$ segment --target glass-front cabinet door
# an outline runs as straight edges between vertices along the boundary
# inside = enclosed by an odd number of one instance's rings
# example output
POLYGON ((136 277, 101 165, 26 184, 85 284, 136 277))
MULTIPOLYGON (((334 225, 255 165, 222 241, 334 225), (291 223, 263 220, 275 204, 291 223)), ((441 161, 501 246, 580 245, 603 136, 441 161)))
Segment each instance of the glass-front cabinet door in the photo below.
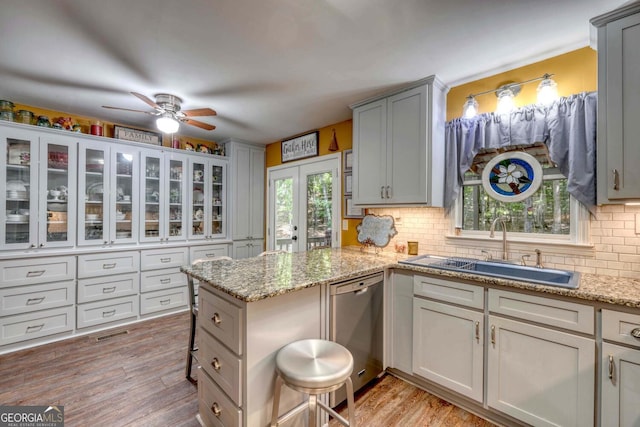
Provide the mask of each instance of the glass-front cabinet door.
POLYGON ((75 205, 72 200, 75 196, 75 164, 76 158, 75 141, 64 138, 52 138, 47 135, 41 137, 38 133, 26 130, 3 127, 0 131, 0 150, 4 153, 0 161, 0 181, 6 183, 6 192, 0 196, 0 216, 2 224, 0 231, 1 249, 43 248, 61 246, 72 246, 75 240, 73 218, 68 215, 70 205, 72 216, 75 205))
POLYGON ((223 160, 199 158, 192 157, 189 162, 189 203, 190 209, 188 222, 190 239, 212 239, 225 237, 227 230, 227 206, 226 202, 227 172, 227 163, 223 160))
POLYGON ((166 153, 143 151, 141 155, 142 162, 143 202, 144 210, 141 218, 140 241, 153 241, 186 240, 186 233, 184 209, 186 203, 185 195, 186 189, 186 156, 174 153, 166 153))
POLYGON ((79 197, 78 218, 78 245, 103 245, 135 242, 137 238, 138 174, 138 169, 137 165, 138 155, 137 149, 127 146, 111 145, 107 146, 103 144, 86 141, 79 144, 79 176, 78 183, 80 191, 84 196, 79 197))

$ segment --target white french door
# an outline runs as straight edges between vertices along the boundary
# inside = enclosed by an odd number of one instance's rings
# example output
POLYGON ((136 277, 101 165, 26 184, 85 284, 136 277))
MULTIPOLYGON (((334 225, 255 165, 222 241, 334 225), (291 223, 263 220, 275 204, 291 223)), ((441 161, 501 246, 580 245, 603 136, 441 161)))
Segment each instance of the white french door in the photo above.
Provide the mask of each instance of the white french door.
POLYGON ((340 245, 340 202, 341 196, 340 177, 340 154, 295 163, 268 169, 267 249, 291 252, 305 251, 320 247, 336 247, 340 245))

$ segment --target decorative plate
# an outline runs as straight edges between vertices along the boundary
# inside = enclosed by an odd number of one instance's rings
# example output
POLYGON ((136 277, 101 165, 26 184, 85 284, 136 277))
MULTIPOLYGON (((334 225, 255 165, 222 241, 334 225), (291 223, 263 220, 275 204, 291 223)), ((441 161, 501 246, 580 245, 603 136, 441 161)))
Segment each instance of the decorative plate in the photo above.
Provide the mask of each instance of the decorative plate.
POLYGON ((383 247, 387 246, 391 238, 397 234, 394 224, 394 218, 388 215, 384 216, 366 215, 357 227, 357 239, 362 244, 369 245, 373 245, 377 247, 383 247))
POLYGON ((541 166, 537 159, 531 155, 524 152, 507 152, 499 155, 490 160, 486 165, 482 173, 482 184, 487 194, 494 199, 505 202, 516 202, 521 201, 529 197, 536 192, 541 184, 543 171, 541 166))

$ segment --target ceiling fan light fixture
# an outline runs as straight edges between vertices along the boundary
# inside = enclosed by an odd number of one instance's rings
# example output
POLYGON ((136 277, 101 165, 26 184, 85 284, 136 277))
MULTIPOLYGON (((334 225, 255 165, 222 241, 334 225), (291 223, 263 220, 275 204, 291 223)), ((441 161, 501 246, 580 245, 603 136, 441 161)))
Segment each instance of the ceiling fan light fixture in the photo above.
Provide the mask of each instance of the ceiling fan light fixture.
POLYGON ((164 133, 174 133, 178 131, 179 127, 179 122, 169 113, 165 113, 156 120, 157 129, 164 133))

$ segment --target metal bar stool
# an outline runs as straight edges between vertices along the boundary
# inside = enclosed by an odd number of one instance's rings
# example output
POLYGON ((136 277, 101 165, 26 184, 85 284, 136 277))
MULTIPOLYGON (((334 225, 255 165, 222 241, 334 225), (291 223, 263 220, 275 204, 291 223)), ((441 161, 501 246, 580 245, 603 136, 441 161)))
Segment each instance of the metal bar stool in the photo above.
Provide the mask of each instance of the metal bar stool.
POLYGON ((309 427, 316 427, 317 406, 326 411, 342 424, 346 426, 355 427, 355 411, 352 382, 350 376, 353 370, 353 358, 350 352, 340 344, 331 341, 316 339, 307 339, 290 343, 279 350, 276 357, 276 370, 277 374, 274 391, 271 427, 280 425, 295 415, 309 408, 309 427), (349 420, 345 419, 331 408, 317 399, 318 395, 333 391, 346 385, 349 420), (308 401, 303 402, 283 415, 278 416, 281 390, 283 384, 295 390, 309 395, 308 401))
MULTIPOLYGON (((195 342, 196 327, 198 312, 197 295, 198 297, 198 288, 193 277, 188 274, 188 288, 189 298, 190 320, 190 328, 189 343, 187 351, 186 374, 187 379, 195 385, 197 381, 191 374, 194 359, 197 363, 197 346, 195 342)), ((206 261, 221 260, 229 260, 233 259, 225 255, 216 257, 196 259, 191 265, 193 266, 206 261)))

